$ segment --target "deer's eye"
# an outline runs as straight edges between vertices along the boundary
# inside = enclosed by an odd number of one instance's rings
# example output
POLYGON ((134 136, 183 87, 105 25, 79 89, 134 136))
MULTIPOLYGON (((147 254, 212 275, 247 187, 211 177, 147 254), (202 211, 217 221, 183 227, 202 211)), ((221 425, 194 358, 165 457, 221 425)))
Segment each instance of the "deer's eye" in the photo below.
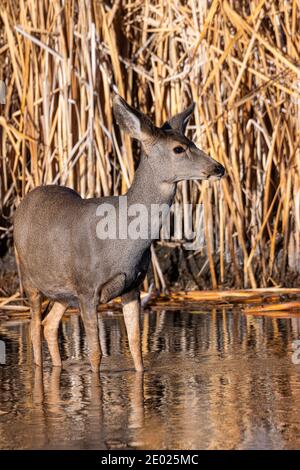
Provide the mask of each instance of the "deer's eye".
POLYGON ((185 148, 181 146, 177 146, 173 149, 174 153, 179 154, 185 152, 185 148))

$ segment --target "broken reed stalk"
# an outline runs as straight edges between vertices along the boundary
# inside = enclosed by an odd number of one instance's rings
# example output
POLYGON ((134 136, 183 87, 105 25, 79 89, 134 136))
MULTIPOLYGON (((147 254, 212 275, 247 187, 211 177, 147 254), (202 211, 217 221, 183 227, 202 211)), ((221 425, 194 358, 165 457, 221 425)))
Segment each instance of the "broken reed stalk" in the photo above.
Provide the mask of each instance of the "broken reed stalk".
POLYGON ((181 292, 175 292, 171 294, 171 298, 175 300, 188 301, 211 301, 226 300, 235 301, 249 300, 259 298, 264 298, 277 296, 284 295, 293 295, 300 296, 300 288, 257 288, 259 289, 231 290, 220 290, 181 292))
MULTIPOLYGON (((38 184, 59 183, 73 187, 86 197, 125 193, 134 175, 133 145, 129 138, 120 134, 113 120, 111 101, 111 88, 114 84, 122 96, 161 123, 172 113, 179 111, 192 100, 196 101, 195 122, 189 130, 200 146, 226 167, 227 177, 220 183, 183 183, 178 191, 178 200, 204 204, 194 221, 200 229, 200 245, 194 255, 195 265, 204 281, 215 288, 226 282, 236 287, 250 287, 292 284, 300 270, 300 241, 299 64, 300 37, 297 26, 300 21, 300 7, 298 2, 255 0, 250 2, 178 0, 141 2, 128 0, 112 3, 95 0, 19 0, 2 0, 0 15, 0 77, 7 85, 6 104, 0 106, 0 198, 2 206, 1 238, 11 234, 11 215, 22 197, 38 184)), ((152 262, 156 287, 161 288, 166 281, 155 257, 152 262)))
MULTIPOLYGON (((174 292, 169 295, 157 295, 146 292, 141 292, 142 305, 148 302, 155 307, 163 306, 167 309, 171 309, 175 306, 189 306, 197 303, 212 304, 240 304, 247 303, 268 302, 268 306, 255 306, 243 311, 249 313, 252 311, 264 311, 281 310, 280 305, 285 309, 299 307, 300 301, 286 302, 279 302, 282 296, 289 297, 300 297, 300 289, 292 288, 266 288, 264 289, 234 290, 229 290, 221 291, 221 290, 181 292, 174 292)), ((28 311, 29 307, 12 303, 18 298, 19 294, 17 293, 9 298, 3 300, 0 304, 0 311, 10 311, 14 309, 17 311, 28 311)), ((120 305, 120 298, 118 298, 106 305, 99 306, 100 311, 120 305)), ((43 301, 43 311, 48 305, 49 301, 43 301)), ((71 312, 72 308, 67 310, 71 312)))
POLYGON ((243 311, 246 313, 251 313, 255 312, 260 313, 268 312, 289 311, 293 312, 296 311, 300 313, 300 302, 298 301, 294 301, 292 302, 272 303, 272 304, 257 306, 245 308, 243 311))

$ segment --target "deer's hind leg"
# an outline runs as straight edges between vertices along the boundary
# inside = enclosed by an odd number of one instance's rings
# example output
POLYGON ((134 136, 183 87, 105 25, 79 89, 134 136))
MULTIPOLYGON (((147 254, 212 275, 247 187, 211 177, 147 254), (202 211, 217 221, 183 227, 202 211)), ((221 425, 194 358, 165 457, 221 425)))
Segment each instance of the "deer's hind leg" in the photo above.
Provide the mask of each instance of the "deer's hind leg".
POLYGON ((61 367, 61 359, 58 344, 58 332, 59 324, 63 315, 67 308, 67 306, 58 302, 55 302, 52 307, 50 311, 42 323, 44 328, 44 335, 47 342, 50 355, 52 360, 53 366, 61 367))
POLYGON ((42 315, 41 306, 41 293, 36 289, 29 286, 24 283, 24 285, 29 301, 31 312, 31 321, 30 325, 31 341, 33 349, 34 361, 35 365, 42 366, 42 354, 41 331, 41 313, 42 315))

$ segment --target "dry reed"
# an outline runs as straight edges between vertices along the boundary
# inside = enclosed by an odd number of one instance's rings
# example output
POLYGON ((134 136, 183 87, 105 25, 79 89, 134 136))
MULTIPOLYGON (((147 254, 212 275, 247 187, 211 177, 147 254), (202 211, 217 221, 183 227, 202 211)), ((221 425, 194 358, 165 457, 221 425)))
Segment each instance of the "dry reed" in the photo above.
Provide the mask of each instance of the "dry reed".
MULTIPOLYGON (((0 107, 0 162, 1 238, 11 236, 11 216, 15 207, 28 191, 40 184, 57 183, 73 187, 86 197, 124 193, 132 180, 135 168, 134 147, 129 138, 120 134, 113 120, 111 105, 112 85, 131 103, 151 115, 158 125, 193 99, 196 103, 195 120, 188 130, 199 145, 226 167, 227 177, 220 183, 180 183, 177 198, 184 202, 203 203, 203 210, 193 221, 200 226, 201 242, 197 251, 184 253, 186 262, 199 286, 202 278, 214 288, 230 284, 237 287, 293 285, 300 271, 300 249, 299 62, 300 40, 299 34, 300 6, 297 0, 286 1, 169 0, 126 0, 113 2, 92 0, 1 0, 0 19, 0 79, 5 81, 7 89, 6 104, 0 107)), ((163 286, 165 282, 157 260, 154 256, 153 265, 156 286, 163 286)))

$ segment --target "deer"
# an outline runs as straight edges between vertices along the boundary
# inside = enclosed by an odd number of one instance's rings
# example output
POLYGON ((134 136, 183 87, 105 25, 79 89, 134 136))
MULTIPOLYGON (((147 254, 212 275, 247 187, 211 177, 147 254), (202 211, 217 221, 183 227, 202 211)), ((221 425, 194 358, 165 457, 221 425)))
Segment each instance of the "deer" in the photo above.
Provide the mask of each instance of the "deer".
POLYGON ((226 173, 223 166, 196 146, 185 134, 188 122, 194 111, 195 103, 169 119, 161 127, 157 127, 147 115, 129 105, 120 95, 115 94, 112 101, 114 117, 121 130, 140 143, 141 149, 139 163, 130 187, 124 196, 108 196, 97 198, 82 198, 74 189, 57 185, 43 185, 35 188, 26 195, 17 208, 14 215, 14 241, 21 282, 28 299, 31 314, 30 327, 34 364, 42 368, 42 332, 47 343, 53 366, 61 367, 62 363, 58 345, 58 331, 60 322, 67 308, 73 306, 79 308, 84 327, 88 348, 88 357, 93 373, 100 370, 101 354, 97 309, 100 303, 105 304, 120 296, 129 347, 136 372, 144 370, 141 346, 140 322, 141 312, 141 285, 145 278, 151 258, 151 245, 163 222, 161 217, 155 229, 156 235, 150 231, 150 220, 145 221, 148 236, 143 238, 117 237, 113 238, 98 237, 97 232, 99 208, 108 205, 119 211, 121 197, 126 197, 128 209, 135 204, 141 204, 149 211, 152 204, 163 204, 170 208, 173 202, 178 181, 219 179, 226 173), (42 321, 42 300, 44 296, 54 303, 42 321))

